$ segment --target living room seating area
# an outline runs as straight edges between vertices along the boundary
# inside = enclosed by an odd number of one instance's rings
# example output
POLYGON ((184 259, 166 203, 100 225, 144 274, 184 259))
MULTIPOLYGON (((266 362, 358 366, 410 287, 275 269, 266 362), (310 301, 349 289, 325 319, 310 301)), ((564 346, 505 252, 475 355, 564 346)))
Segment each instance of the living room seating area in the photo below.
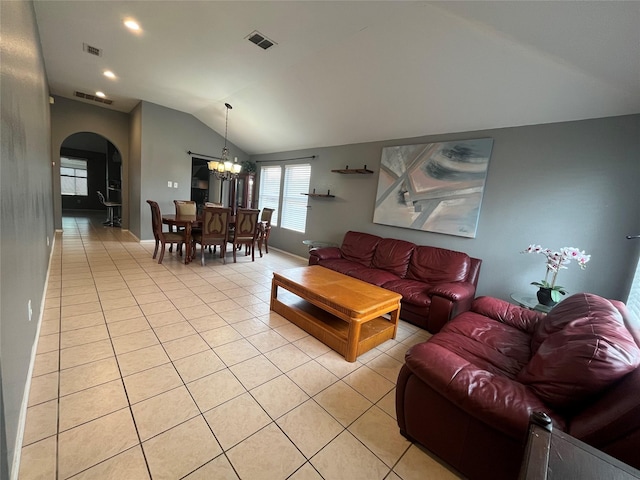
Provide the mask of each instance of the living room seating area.
POLYGON ((399 427, 404 436, 423 445, 470 479, 517 479, 523 456, 530 413, 537 411, 545 412, 552 420, 554 427, 634 467, 639 469, 640 420, 640 326, 621 302, 608 300, 593 294, 581 293, 564 300, 547 315, 515 306, 496 298, 478 297, 469 310, 459 315, 426 342, 413 346, 408 352, 397 382, 396 410, 399 427))
POLYGON ((407 241, 381 237, 361 232, 347 231, 340 247, 312 248, 309 255, 309 265, 320 265, 339 272, 398 293, 402 295, 401 318, 425 329, 432 333, 438 332, 448 321, 460 313, 469 309, 475 294, 482 260, 471 257, 465 253, 431 246, 419 246, 407 241))
POLYGON ((198 261, 185 265, 178 252, 166 253, 162 265, 152 258, 154 242, 139 243, 129 232, 102 226, 103 214, 91 218, 65 217, 55 245, 31 387, 19 478, 136 479, 165 478, 207 479, 394 478, 417 480, 428 470, 434 479, 450 479, 456 475, 399 434, 395 417, 395 383, 406 349, 430 336, 425 330, 401 321, 395 338, 350 362, 269 309, 272 272, 305 266, 306 259, 273 250, 259 262, 239 254, 237 263, 225 262, 216 255, 208 258, 204 268, 198 261))

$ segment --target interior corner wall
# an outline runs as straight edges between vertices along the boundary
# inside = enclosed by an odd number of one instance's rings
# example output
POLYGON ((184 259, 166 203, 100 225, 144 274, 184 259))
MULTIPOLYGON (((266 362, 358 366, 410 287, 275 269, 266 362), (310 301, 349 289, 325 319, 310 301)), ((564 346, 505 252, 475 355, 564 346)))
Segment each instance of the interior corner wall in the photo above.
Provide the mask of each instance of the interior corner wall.
POLYGON ((51 154, 55 164, 53 170, 54 183, 53 188, 53 196, 55 223, 57 229, 62 229, 62 206, 59 177, 60 173, 59 159, 61 146, 65 139, 71 135, 81 132, 90 132, 98 134, 110 141, 120 152, 122 159, 122 228, 127 229, 129 225, 129 197, 131 188, 128 177, 129 147, 129 114, 86 103, 82 101, 55 96, 55 101, 51 108, 51 154))
POLYGON ((308 253, 302 239, 324 240, 340 244, 346 231, 353 230, 461 251, 483 260, 477 294, 509 299, 510 292, 520 291, 535 294, 536 288, 529 283, 544 279, 545 265, 543 258, 519 253, 531 243, 540 244, 555 250, 567 246, 579 247, 593 256, 583 272, 574 264, 561 271, 558 280, 570 293, 591 292, 610 298, 626 300, 640 248, 640 242, 627 240, 624 236, 640 233, 640 203, 638 193, 640 182, 640 114, 580 121, 447 134, 277 153, 251 157, 259 166, 284 164, 274 160, 318 155, 312 161, 311 188, 323 193, 329 188, 336 198, 309 198, 306 233, 299 233, 273 226, 269 245, 306 257, 308 253), (476 237, 472 239, 372 223, 382 148, 386 146, 415 144, 487 137, 494 139, 476 237), (372 175, 344 175, 332 171, 346 167, 361 168, 365 165, 376 173, 372 175))
POLYGON ((129 154, 128 175, 130 187, 129 190, 129 230, 136 238, 141 239, 140 222, 140 217, 142 210, 141 201, 140 186, 142 182, 141 177, 141 149, 142 107, 142 103, 140 103, 130 112, 130 130, 129 134, 130 146, 129 154))
MULTIPOLYGON (((153 240, 150 209, 146 199, 157 201, 163 213, 174 213, 175 209, 173 199, 191 199, 191 156, 186 152, 190 151, 205 155, 220 156, 224 145, 224 138, 190 114, 146 102, 141 102, 140 109, 140 199, 139 203, 140 215, 139 225, 131 225, 132 232, 140 231, 140 240, 153 240), (167 186, 170 181, 172 186, 167 186), (177 183, 177 188, 172 187, 177 183)), ((227 139, 227 144, 231 158, 238 157, 238 163, 246 160, 250 157, 227 139)), ((233 137, 233 120, 230 118, 229 129, 230 133, 229 138, 233 137)))
POLYGON ((49 95, 45 70, 32 2, 2 2, 0 20, 0 49, 2 60, 0 64, 1 87, 0 224, 0 378, 1 407, 0 416, 2 447, 0 461, 0 478, 17 478, 17 471, 12 471, 12 465, 20 453, 21 431, 21 416, 26 410, 31 359, 36 349, 38 326, 44 301, 45 284, 54 237, 54 219, 52 203, 52 184, 49 95), (29 319, 29 304, 33 316, 29 319))

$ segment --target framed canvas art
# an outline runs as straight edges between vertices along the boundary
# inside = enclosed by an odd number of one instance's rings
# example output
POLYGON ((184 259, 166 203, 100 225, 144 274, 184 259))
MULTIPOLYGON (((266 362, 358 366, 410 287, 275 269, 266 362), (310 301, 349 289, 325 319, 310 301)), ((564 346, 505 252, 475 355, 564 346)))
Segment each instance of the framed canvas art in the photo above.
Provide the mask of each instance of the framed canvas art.
POLYGON ((466 237, 475 238, 489 160, 492 152, 493 139, 486 138, 414 145, 383 147, 374 214, 374 223, 466 237))

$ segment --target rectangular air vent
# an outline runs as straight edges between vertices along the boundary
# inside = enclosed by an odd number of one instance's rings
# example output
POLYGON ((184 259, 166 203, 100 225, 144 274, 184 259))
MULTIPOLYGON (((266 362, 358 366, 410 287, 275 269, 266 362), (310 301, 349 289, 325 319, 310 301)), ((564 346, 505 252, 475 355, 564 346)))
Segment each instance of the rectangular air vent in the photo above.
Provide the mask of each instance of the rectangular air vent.
POLYGON ((88 53, 99 57, 102 55, 102 51, 99 48, 83 43, 83 50, 88 53))
POLYGON ((273 46, 278 44, 277 43, 269 39, 265 36, 259 32, 255 31, 246 37, 246 38, 253 43, 257 45, 265 50, 273 46))
POLYGON ((77 91, 75 91, 74 94, 76 97, 89 100, 108 105, 110 105, 114 102, 111 100, 106 98, 102 98, 98 97, 95 95, 85 93, 77 91))

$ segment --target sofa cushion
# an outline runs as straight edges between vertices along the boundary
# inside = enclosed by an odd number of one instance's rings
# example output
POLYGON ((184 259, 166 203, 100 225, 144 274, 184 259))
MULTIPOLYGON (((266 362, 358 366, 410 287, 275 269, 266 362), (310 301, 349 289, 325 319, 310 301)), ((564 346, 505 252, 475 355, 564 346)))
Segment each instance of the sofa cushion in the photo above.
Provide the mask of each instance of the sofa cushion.
POLYGON ((525 331, 510 325, 471 311, 467 311, 459 315, 445 325, 439 333, 429 340, 438 344, 468 361, 476 367, 494 374, 498 374, 514 379, 529 361, 531 357, 530 341, 531 335, 525 331))
POLYGON ((428 246, 416 246, 412 254, 406 278, 414 280, 418 280, 430 283, 437 283, 463 281, 467 279, 470 266, 470 258, 467 254, 440 248, 428 246))
POLYGON ((345 235, 343 242, 340 248, 343 258, 363 265, 369 267, 373 258, 377 244, 381 239, 380 237, 360 232, 348 231, 345 235))
POLYGON ((553 309, 546 318, 539 322, 532 341, 532 349, 535 353, 529 362, 518 375, 518 380, 528 385, 548 404, 560 409, 567 408, 581 403, 635 369, 640 363, 640 349, 625 326, 620 312, 607 300, 596 295, 583 293, 571 296, 553 309))
POLYGON ((381 286, 386 283, 392 281, 399 279, 398 276, 385 270, 373 268, 363 268, 355 270, 348 274, 353 277, 377 286, 381 286))
POLYGON ((383 238, 377 245, 372 262, 372 267, 384 270, 390 272, 398 277, 404 277, 407 271, 412 253, 416 245, 406 241, 388 238, 383 238))
POLYGON ((320 260, 318 265, 325 267, 343 274, 352 276, 353 272, 360 270, 368 270, 368 268, 359 263, 344 259, 340 258, 341 259, 334 259, 320 260))
POLYGON ((431 297, 428 293, 431 286, 423 281, 403 279, 397 279, 385 283, 381 285, 384 288, 395 292, 401 294, 403 303, 406 302, 422 307, 428 307, 431 303, 431 297))

